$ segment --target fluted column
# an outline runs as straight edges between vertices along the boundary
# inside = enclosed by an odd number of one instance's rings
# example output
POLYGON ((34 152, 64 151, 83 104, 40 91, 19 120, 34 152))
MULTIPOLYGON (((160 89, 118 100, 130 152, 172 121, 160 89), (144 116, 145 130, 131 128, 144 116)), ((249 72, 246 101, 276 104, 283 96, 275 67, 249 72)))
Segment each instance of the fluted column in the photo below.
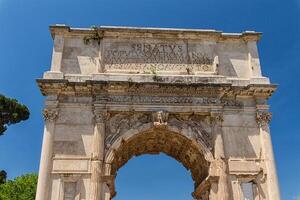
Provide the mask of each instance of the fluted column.
POLYGON ((269 200, 280 200, 280 194, 277 175, 275 162, 272 144, 269 126, 269 123, 272 117, 271 113, 270 112, 262 111, 258 111, 257 114, 256 118, 260 133, 263 155, 266 166, 267 174, 267 182, 268 188, 269 200))
POLYGON ((103 184, 101 180, 103 164, 104 154, 104 150, 105 128, 105 122, 107 117, 107 113, 104 111, 97 111, 96 109, 95 114, 95 126, 93 140, 93 149, 91 165, 91 175, 90 196, 90 200, 101 200, 103 188, 102 185, 103 184))
POLYGON ((48 200, 49 198, 50 178, 51 171, 52 167, 53 145, 54 136, 55 122, 56 119, 58 115, 58 111, 55 109, 44 109, 43 115, 45 120, 44 134, 43 139, 42 149, 40 163, 38 181, 37 187, 36 200, 48 200))
POLYGON ((221 113, 212 113, 211 120, 212 118, 212 131, 214 143, 214 152, 215 163, 211 165, 213 169, 212 168, 210 173, 213 174, 217 174, 219 177, 218 183, 213 183, 215 186, 211 188, 211 193, 210 198, 214 200, 218 200, 220 199, 225 200, 229 200, 229 196, 228 183, 226 171, 227 167, 225 161, 225 156, 223 138, 222 124, 223 120, 223 114, 221 113))

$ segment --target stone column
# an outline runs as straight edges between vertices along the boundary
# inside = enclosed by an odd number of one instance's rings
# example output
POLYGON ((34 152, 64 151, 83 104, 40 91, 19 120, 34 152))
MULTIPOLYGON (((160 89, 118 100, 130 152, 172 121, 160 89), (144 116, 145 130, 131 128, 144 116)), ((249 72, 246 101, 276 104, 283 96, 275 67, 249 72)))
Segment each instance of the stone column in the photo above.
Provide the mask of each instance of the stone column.
POLYGON ((101 200, 103 187, 102 188, 103 183, 101 179, 102 173, 103 164, 104 156, 104 152, 105 126, 105 122, 107 117, 107 113, 104 111, 97 111, 96 109, 95 114, 95 126, 93 140, 93 150, 91 164, 91 175, 90 196, 90 200, 101 200))
POLYGON ((258 111, 257 114, 256 118, 260 133, 263 156, 265 163, 267 172, 267 182, 268 188, 269 200, 280 200, 280 194, 277 175, 275 162, 272 144, 269 126, 269 123, 272 117, 271 113, 270 112, 262 111, 258 111))
POLYGON ((58 111, 55 109, 48 109, 46 108, 43 113, 43 114, 45 121, 44 133, 43 140, 41 156, 39 171, 38 182, 37 187, 36 200, 48 200, 49 198, 50 193, 49 189, 51 184, 50 178, 52 167, 52 163, 53 149, 52 151, 54 137, 55 121, 58 115, 58 111))
POLYGON ((214 144, 214 155, 215 161, 211 165, 210 174, 213 176, 219 176, 218 185, 216 182, 214 188, 212 188, 211 193, 213 192, 216 194, 210 194, 210 197, 214 197, 213 200, 216 199, 229 200, 228 179, 226 171, 227 167, 227 166, 224 160, 225 160, 225 153, 223 139, 223 133, 222 129, 223 115, 222 113, 212 113, 211 120, 212 118, 212 132, 214 144))

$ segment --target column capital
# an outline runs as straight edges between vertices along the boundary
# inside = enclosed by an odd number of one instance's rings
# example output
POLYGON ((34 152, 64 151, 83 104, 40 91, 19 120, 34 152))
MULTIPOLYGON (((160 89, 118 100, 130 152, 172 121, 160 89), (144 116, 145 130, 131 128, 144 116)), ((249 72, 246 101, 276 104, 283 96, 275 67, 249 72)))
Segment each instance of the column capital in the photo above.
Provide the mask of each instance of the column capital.
POLYGON ((109 113, 105 110, 95 110, 94 112, 94 116, 96 123, 104 123, 109 119, 110 113, 109 113))
POLYGON ((45 108, 43 111, 43 117, 45 121, 55 121, 57 119, 58 115, 58 110, 55 108, 45 108))
POLYGON ((256 114, 256 121, 259 127, 262 127, 268 125, 272 118, 272 113, 267 111, 258 111, 256 114))

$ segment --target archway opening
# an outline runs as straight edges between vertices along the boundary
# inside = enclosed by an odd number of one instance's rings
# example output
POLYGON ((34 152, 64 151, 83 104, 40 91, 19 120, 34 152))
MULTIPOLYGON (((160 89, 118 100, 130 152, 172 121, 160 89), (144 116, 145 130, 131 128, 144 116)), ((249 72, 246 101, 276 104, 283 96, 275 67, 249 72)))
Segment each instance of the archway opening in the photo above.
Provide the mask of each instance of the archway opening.
MULTIPOLYGON (((135 134, 125 140, 124 138, 117 142, 118 144, 112 147, 108 157, 105 163, 109 163, 109 168, 105 173, 116 178, 118 170, 128 162, 132 157, 147 154, 156 154, 163 153, 173 158, 182 164, 186 169, 190 170, 191 177, 194 182, 194 190, 208 176, 209 168, 209 162, 205 159, 204 151, 199 143, 189 138, 184 135, 177 132, 171 131, 165 128, 155 128, 155 127, 146 131, 135 134)), ((114 183, 111 183, 114 185, 110 185, 111 194, 111 198, 115 196, 116 192, 115 190, 114 183)))
POLYGON ((123 200, 127 199, 134 200, 166 200, 164 199, 180 200, 184 199, 188 200, 192 199, 191 193, 193 192, 193 181, 191 177, 190 171, 188 171, 177 161, 163 153, 156 155, 144 155, 133 158, 125 165, 118 170, 118 174, 115 181, 115 186, 117 194, 112 200, 123 200))

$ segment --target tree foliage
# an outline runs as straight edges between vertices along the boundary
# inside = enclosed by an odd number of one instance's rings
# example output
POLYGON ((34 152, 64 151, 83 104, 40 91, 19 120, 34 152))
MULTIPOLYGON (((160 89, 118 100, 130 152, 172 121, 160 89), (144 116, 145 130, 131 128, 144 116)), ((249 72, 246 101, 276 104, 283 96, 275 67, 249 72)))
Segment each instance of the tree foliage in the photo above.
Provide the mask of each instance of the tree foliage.
POLYGON ((6 182, 7 174, 4 170, 1 170, 0 173, 0 185, 6 182))
POLYGON ((37 185, 37 175, 35 174, 27 174, 22 176, 18 177, 13 180, 9 180, 3 184, 0 185, 0 200, 34 200, 35 198, 36 189, 37 185))
POLYGON ((27 120, 29 117, 30 113, 27 107, 26 106, 21 104, 15 99, 8 98, 3 95, 0 94, 0 135, 1 135, 6 131, 7 127, 7 125, 9 125, 17 123, 23 120, 27 120))

